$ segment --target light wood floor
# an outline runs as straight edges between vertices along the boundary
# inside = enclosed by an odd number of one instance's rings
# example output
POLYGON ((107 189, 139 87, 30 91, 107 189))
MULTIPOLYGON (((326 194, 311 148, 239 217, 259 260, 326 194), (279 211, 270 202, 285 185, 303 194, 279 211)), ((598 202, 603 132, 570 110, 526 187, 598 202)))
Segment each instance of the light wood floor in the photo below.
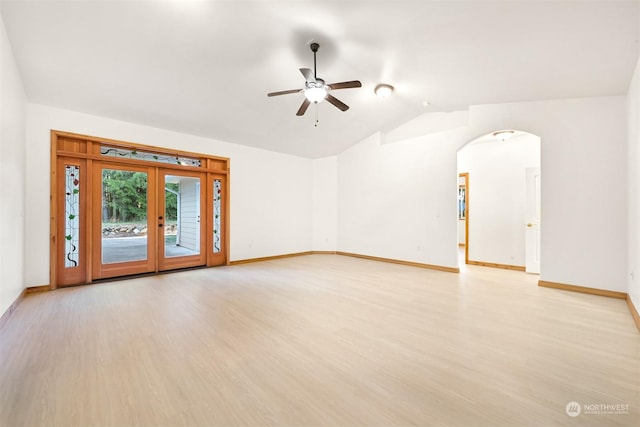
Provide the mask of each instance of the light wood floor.
POLYGON ((536 287, 537 277, 518 272, 470 266, 455 274, 332 255, 314 255, 273 261, 192 271, 68 289, 28 296, 0 332, 0 425, 5 426, 572 426, 640 426, 640 336, 623 300, 536 287), (629 404, 628 413, 568 416, 564 409, 571 400, 583 404, 629 404))

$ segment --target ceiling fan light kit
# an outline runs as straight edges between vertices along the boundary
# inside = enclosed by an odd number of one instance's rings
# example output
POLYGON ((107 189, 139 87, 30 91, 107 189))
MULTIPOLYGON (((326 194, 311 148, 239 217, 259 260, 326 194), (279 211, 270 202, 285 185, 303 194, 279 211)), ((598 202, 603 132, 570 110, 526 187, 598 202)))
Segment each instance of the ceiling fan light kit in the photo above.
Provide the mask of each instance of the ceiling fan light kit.
POLYGON ((319 103, 326 99, 330 103, 342 111, 347 111, 350 107, 328 93, 333 90, 352 88, 357 88, 362 86, 361 82, 356 80, 329 84, 325 84, 325 80, 317 77, 316 54, 319 48, 319 43, 311 43, 310 47, 314 56, 314 69, 302 68, 300 70, 305 79, 305 85, 303 89, 296 89, 267 93, 269 97, 302 92, 303 91, 305 98, 296 115, 300 116, 304 115, 308 107, 312 103, 319 103))
POLYGON ((320 102, 326 98, 328 93, 328 89, 323 81, 314 83, 310 82, 304 90, 304 94, 307 99, 312 103, 316 103, 320 102))

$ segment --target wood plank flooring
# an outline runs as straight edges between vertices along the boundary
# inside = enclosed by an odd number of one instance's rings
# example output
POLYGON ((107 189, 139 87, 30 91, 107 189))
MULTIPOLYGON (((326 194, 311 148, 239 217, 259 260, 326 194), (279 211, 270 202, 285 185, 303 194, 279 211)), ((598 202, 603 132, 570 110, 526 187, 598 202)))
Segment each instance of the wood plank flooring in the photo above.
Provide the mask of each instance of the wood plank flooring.
POLYGON ((520 272, 468 266, 456 274, 333 255, 312 255, 257 263, 176 273, 28 295, 0 332, 0 426, 636 426, 640 425, 640 337, 624 301, 535 286, 538 277, 520 272), (566 405, 573 401, 583 405, 629 405, 624 413, 566 415, 566 405))

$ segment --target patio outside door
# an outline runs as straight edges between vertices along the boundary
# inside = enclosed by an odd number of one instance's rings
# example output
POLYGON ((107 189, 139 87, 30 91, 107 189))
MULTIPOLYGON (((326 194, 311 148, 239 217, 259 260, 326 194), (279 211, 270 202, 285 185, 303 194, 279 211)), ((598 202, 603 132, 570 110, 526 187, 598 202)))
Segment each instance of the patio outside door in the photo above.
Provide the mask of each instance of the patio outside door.
POLYGON ((201 247, 204 232, 199 220, 204 217, 203 206, 200 202, 203 197, 202 173, 113 163, 96 162, 93 169, 92 232, 93 251, 92 268, 92 278, 97 279, 138 274, 204 265, 206 261, 206 254, 201 247))
POLYGON ((204 210, 205 204, 200 202, 205 198, 203 174, 195 172, 191 173, 174 170, 160 170, 158 175, 159 191, 158 228, 160 232, 158 252, 159 271, 206 265, 206 253, 203 249, 201 243, 205 241, 204 233, 206 227, 202 226, 201 219, 206 217, 204 210))

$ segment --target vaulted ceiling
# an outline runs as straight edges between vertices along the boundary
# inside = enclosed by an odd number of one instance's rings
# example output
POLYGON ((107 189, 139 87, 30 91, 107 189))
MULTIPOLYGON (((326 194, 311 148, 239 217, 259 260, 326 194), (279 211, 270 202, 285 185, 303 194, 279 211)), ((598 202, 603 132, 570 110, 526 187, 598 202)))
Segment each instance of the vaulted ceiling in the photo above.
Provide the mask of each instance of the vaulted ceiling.
POLYGON ((377 131, 387 131, 426 112, 461 110, 478 104, 626 94, 639 53, 639 3, 635 1, 481 1, 352 0, 124 1, 0 1, 0 9, 29 101, 92 114, 312 158, 336 154, 377 131), (309 43, 319 42, 318 75, 328 82, 361 79, 363 88, 339 90, 332 93, 351 107, 346 113, 325 102, 311 106, 304 117, 294 115, 303 100, 303 93, 267 98, 267 92, 303 87, 304 80, 298 69, 314 65, 309 43), (390 83, 397 90, 385 100, 377 98, 372 91, 378 83, 390 83))

